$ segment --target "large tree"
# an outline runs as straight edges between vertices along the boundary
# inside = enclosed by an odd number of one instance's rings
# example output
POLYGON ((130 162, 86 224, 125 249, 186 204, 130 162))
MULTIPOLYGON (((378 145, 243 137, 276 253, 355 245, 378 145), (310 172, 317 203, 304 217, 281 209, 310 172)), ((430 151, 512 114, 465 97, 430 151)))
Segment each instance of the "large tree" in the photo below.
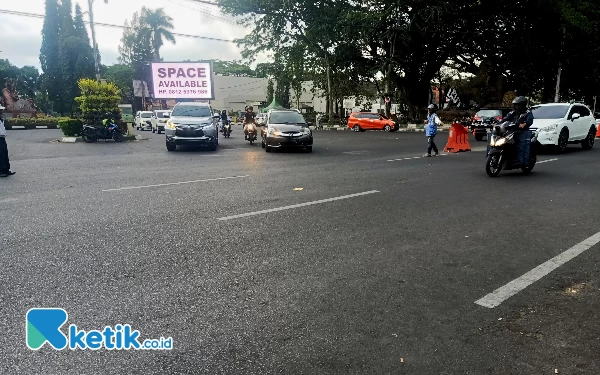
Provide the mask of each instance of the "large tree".
POLYGON ((150 39, 154 54, 154 58, 156 62, 161 61, 160 54, 160 49, 163 45, 165 40, 175 44, 176 42, 174 35, 171 33, 174 27, 172 18, 166 14, 163 8, 159 8, 154 10, 143 7, 142 10, 142 23, 144 24, 145 28, 150 34, 150 39))
POLYGON ((45 7, 45 15, 42 33, 42 43, 40 51, 40 62, 43 73, 42 80, 42 87, 44 92, 47 92, 49 102, 58 102, 61 91, 61 71, 59 57, 60 31, 62 22, 61 17, 60 8, 57 0, 46 0, 45 7))

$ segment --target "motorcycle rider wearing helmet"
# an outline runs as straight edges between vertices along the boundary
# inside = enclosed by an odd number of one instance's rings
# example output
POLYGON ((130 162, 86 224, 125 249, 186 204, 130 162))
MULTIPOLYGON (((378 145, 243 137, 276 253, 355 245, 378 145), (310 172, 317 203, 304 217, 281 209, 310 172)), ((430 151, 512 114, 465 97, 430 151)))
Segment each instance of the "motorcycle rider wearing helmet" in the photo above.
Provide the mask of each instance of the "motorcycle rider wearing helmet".
POLYGON ((244 125, 244 133, 247 138, 248 132, 247 124, 252 124, 256 125, 255 119, 256 115, 253 111, 253 107, 249 106, 247 109, 246 114, 245 112, 243 121, 244 125))
POLYGON ((528 98, 521 96, 514 98, 512 103, 514 110, 507 114, 502 120, 503 123, 507 121, 519 125, 519 130, 527 130, 533 123, 534 117, 532 113, 527 108, 528 98))
POLYGON ((114 122, 113 115, 111 112, 107 112, 104 116, 105 117, 102 123, 105 127, 107 127, 112 123, 114 122))

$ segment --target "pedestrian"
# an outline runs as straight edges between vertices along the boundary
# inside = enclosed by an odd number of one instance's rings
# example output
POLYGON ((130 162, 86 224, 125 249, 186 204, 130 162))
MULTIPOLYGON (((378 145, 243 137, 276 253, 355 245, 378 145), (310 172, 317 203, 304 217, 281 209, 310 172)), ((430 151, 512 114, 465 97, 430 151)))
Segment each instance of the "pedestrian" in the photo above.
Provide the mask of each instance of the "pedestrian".
POLYGON ((6 141, 6 137, 7 133, 4 124, 3 113, 4 107, 0 105, 0 177, 7 177, 15 174, 15 172, 10 171, 10 165, 7 146, 6 141))
POLYGON ((434 139, 437 133, 437 126, 443 124, 439 118, 436 113, 437 106, 434 104, 430 104, 428 107, 428 111, 427 124, 425 127, 426 135, 428 139, 428 147, 427 154, 423 155, 430 158, 432 149, 435 153, 435 157, 439 155, 438 149, 434 141, 434 139))

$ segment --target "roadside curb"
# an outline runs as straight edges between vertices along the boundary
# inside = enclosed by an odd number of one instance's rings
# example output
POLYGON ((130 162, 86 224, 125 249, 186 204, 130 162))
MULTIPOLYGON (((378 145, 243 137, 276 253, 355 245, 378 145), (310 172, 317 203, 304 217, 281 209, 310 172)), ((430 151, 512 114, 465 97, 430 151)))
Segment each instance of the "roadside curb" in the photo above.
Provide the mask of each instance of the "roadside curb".
MULTIPOLYGON (((79 143, 84 141, 81 137, 64 137, 51 142, 68 143, 79 143)), ((144 140, 148 140, 151 138, 144 138, 139 135, 135 135, 137 136, 125 136, 123 137, 123 141, 129 141, 144 140)))
POLYGON ((34 126, 14 125, 5 125, 5 129, 8 130, 26 130, 47 129, 58 129, 58 126, 52 125, 38 125, 34 126))

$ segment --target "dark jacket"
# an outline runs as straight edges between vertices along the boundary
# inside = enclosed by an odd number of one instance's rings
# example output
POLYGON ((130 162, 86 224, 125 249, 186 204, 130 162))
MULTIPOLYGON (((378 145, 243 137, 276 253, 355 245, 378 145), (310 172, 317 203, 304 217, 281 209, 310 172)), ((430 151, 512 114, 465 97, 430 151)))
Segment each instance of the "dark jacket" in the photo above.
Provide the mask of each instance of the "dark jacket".
POLYGON ((524 129, 528 129, 533 123, 534 117, 532 113, 528 110, 524 113, 520 115, 515 111, 513 110, 505 116, 502 120, 503 122, 508 121, 515 124, 519 125, 523 123, 526 125, 524 129))

